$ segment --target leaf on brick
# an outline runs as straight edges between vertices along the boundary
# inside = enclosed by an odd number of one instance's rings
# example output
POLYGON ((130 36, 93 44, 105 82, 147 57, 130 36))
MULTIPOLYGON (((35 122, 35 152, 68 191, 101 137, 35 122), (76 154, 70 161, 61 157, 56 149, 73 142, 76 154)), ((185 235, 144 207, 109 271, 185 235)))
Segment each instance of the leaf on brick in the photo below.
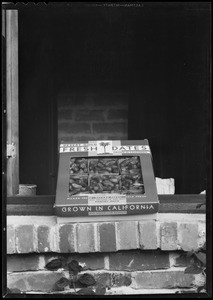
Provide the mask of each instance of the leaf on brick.
POLYGON ((53 291, 63 291, 66 286, 70 285, 70 280, 64 277, 63 277, 57 281, 54 285, 53 287, 53 291))
POLYGON ((194 252, 192 251, 188 251, 186 255, 187 258, 194 256, 194 252))
POLYGON ((96 282, 93 276, 89 274, 86 273, 82 275, 78 280, 79 282, 85 286, 87 286, 94 285, 96 282))
POLYGON ((201 252, 199 251, 206 253, 206 241, 198 250, 197 252, 201 252))
POLYGON ((206 265, 206 254, 202 252, 199 252, 195 253, 195 255, 200 262, 204 265, 206 265))
POLYGON ((62 267, 62 260, 60 259, 53 259, 53 260, 46 264, 45 268, 52 271, 57 270, 62 267))
POLYGON ((77 293, 79 295, 95 295, 95 292, 90 288, 82 288, 84 289, 80 289, 77 293))
POLYGON ((68 262, 68 267, 69 271, 73 273, 75 275, 77 275, 82 269, 82 268, 78 263, 76 260, 72 260, 69 264, 68 262))
POLYGON ((184 273, 187 274, 199 274, 204 270, 202 268, 198 267, 198 266, 193 264, 193 265, 190 266, 185 269, 184 273))
POLYGON ((96 294, 99 295, 104 295, 106 291, 106 287, 103 285, 98 285, 96 288, 96 294))
POLYGON ((206 284, 197 288, 197 292, 200 293, 202 291, 206 292, 206 284))

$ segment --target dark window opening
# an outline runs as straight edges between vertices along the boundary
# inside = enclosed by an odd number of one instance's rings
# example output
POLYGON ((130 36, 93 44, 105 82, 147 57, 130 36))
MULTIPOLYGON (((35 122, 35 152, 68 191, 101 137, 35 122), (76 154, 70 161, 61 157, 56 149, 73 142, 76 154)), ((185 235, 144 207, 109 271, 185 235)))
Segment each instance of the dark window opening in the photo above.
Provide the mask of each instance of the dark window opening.
POLYGON ((55 194, 57 176, 58 148, 59 141, 68 141, 98 139, 148 139, 152 152, 155 177, 175 178, 175 194, 196 194, 207 188, 207 158, 209 134, 209 41, 210 21, 209 6, 204 9, 193 10, 181 4, 172 6, 162 5, 144 5, 144 7, 85 7, 77 7, 50 9, 20 9, 19 14, 19 104, 20 148, 20 183, 37 184, 37 194, 55 194))

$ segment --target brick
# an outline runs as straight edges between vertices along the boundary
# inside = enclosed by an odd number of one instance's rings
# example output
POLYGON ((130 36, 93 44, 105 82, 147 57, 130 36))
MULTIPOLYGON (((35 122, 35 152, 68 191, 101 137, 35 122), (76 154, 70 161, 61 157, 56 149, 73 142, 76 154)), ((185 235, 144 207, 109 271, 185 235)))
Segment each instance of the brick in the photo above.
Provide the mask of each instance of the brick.
POLYGON ((133 250, 131 251, 124 251, 116 253, 110 253, 109 256, 109 268, 110 270, 119 271, 137 271, 163 269, 170 268, 169 255, 167 252, 159 251, 151 251, 133 250))
POLYGON ((50 228, 47 226, 39 226, 37 230, 38 244, 38 251, 41 252, 46 252, 50 251, 50 228))
POLYGON ((126 274, 113 273, 111 277, 112 277, 112 285, 113 287, 128 286, 130 285, 132 281, 131 278, 131 274, 126 273, 126 274))
POLYGON ((127 132, 127 123, 123 122, 124 123, 96 123, 92 124, 93 132, 95 133, 99 133, 103 134, 104 133, 108 133, 112 134, 112 132, 115 133, 117 133, 116 132, 121 134, 127 132))
POLYGON ((22 291, 38 291, 47 292, 51 291, 56 281, 58 281, 62 276, 63 278, 63 274, 64 273, 60 272, 38 271, 36 272, 15 273, 13 273, 7 276, 8 286, 10 288, 17 288, 21 290, 22 291))
POLYGON ((163 289, 163 288, 167 289, 176 288, 188 288, 193 286, 194 276, 193 274, 184 274, 184 271, 165 271, 163 272, 138 272, 133 275, 132 283, 131 287, 133 288, 140 289, 138 288, 147 289, 163 289))
MULTIPOLYGON (((72 253, 74 254, 66 254, 60 255, 61 258, 62 256, 67 264, 73 260, 75 260, 82 266, 84 266, 85 270, 93 270, 104 269, 105 263, 104 264, 104 259, 105 255, 100 253, 91 253, 89 254, 83 253, 79 255, 80 254, 76 254, 72 253)), ((45 264, 49 262, 54 257, 51 255, 45 255, 45 264)), ((55 255, 54 258, 56 258, 55 255)))
POLYGON ((124 133, 114 133, 114 136, 113 133, 109 133, 106 137, 107 138, 102 139, 105 140, 103 139, 110 140, 127 140, 128 138, 128 133, 126 132, 122 132, 124 133))
POLYGON ((117 240, 118 238, 117 250, 120 250, 137 249, 139 246, 138 226, 138 222, 136 221, 127 221, 123 222, 118 222, 117 225, 117 236, 118 234, 117 240))
POLYGON ((85 269, 92 270, 104 269, 105 264, 104 261, 104 255, 99 253, 94 253, 89 254, 84 254, 78 255, 71 259, 76 259, 81 265, 85 265, 85 269))
POLYGON ((206 222, 201 222, 203 221, 199 222, 198 223, 198 237, 199 235, 198 242, 198 248, 200 248, 205 244, 206 240, 206 222))
POLYGON ((77 246, 78 252, 83 253, 90 252, 94 252, 95 250, 95 239, 94 224, 88 223, 77 224, 77 246))
POLYGON ((111 278, 111 274, 106 272, 102 273, 97 272, 93 274, 90 275, 93 275, 96 281, 99 285, 103 285, 107 287, 111 287, 112 285, 111 278))
POLYGON ((15 250, 15 231, 14 226, 10 225, 8 225, 7 228, 7 253, 10 254, 17 252, 15 250))
POLYGON ((19 278, 21 277, 20 274, 16 274, 14 273, 12 274, 7 276, 7 287, 11 289, 15 289, 15 288, 19 289, 19 290, 24 292, 28 290, 27 284, 25 280, 23 278, 19 278))
POLYGON ((73 133, 71 137, 70 135, 67 136, 62 133, 58 133, 60 134, 58 138, 59 142, 64 143, 71 142, 75 142, 76 144, 76 141, 87 141, 92 139, 92 138, 94 139, 93 135, 91 138, 91 135, 86 136, 85 134, 85 136, 79 135, 73 135, 73 133))
POLYGON ((182 252, 180 255, 175 258, 174 265, 176 267, 186 267, 188 266, 190 262, 190 258, 187 258, 187 257, 186 253, 182 252))
POLYGON ((34 270, 38 270, 39 268, 39 256, 37 255, 32 255, 26 254, 28 255, 22 254, 18 254, 20 255, 15 254, 13 255, 8 255, 7 258, 7 271, 10 272, 17 272, 34 270))
POLYGON ((60 109, 58 112, 58 119, 59 121, 66 120, 72 120, 73 112, 73 110, 68 108, 64 109, 60 109))
POLYGON ((16 241, 17 249, 18 253, 29 253, 34 251, 34 229, 33 225, 21 225, 16 228, 16 241))
POLYGON ((113 223, 102 223, 100 224, 99 225, 100 246, 100 251, 103 252, 107 252, 116 251, 116 239, 115 228, 115 224, 113 223))
POLYGON ((176 222, 172 222, 166 223, 166 222, 161 224, 161 231, 160 235, 161 241, 161 249, 164 250, 176 250, 178 249, 177 240, 177 224, 176 222))
POLYGON ((58 130, 64 132, 72 134, 87 133, 91 133, 91 127, 90 123, 80 123, 63 122, 59 122, 58 125, 58 130))
POLYGON ((94 104, 94 99, 96 95, 95 95, 92 93, 86 93, 82 94, 77 94, 75 95, 75 99, 73 103, 76 106, 93 106, 94 104))
POLYGON ((198 237, 199 239, 198 232, 198 224, 196 223, 182 223, 180 224, 179 225, 178 231, 179 235, 179 242, 180 246, 184 251, 188 251, 197 249, 198 247, 198 237))
POLYGON ((75 252, 75 237, 76 239, 75 230, 75 225, 71 224, 68 224, 60 226, 59 231, 59 249, 61 253, 64 253, 75 252))
POLYGON ((143 249, 156 249, 158 248, 157 237, 157 233, 156 222, 154 221, 140 221, 139 224, 139 231, 140 247, 143 249))
POLYGON ((107 119, 110 120, 120 120, 127 119, 128 117, 128 110, 120 109, 112 109, 110 110, 109 110, 107 119))
POLYGON ((76 121, 102 121, 104 120, 103 111, 104 110, 92 110, 84 109, 86 110, 82 110, 76 111, 75 118, 76 121))

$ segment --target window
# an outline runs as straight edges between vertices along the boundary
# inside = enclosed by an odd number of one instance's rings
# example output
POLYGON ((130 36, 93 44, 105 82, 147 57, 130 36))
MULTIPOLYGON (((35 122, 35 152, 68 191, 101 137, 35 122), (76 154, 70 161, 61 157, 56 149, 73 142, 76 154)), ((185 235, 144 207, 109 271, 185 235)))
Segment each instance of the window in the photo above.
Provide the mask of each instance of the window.
MULTIPOLYGON (((18 48, 18 52, 10 45, 11 53, 18 55, 18 59, 11 54, 16 64, 16 73, 12 72, 17 95, 13 95, 12 100, 19 98, 19 108, 12 105, 16 117, 12 117, 16 140, 7 138, 10 145, 15 140, 17 159, 8 159, 8 164, 16 161, 11 170, 16 188, 18 182, 22 184, 37 184, 37 195, 54 195, 56 186, 58 157, 58 117, 57 108, 60 95, 72 92, 76 99, 66 107, 72 114, 73 104, 80 93, 89 104, 89 96, 96 95, 96 103, 104 103, 105 94, 99 91, 108 91, 109 98, 113 95, 126 95, 125 103, 122 109, 122 117, 126 114, 125 123, 117 114, 116 121, 126 139, 148 139, 153 155, 155 175, 162 178, 174 177, 177 194, 198 193, 207 188, 206 154, 208 150, 209 130, 208 126, 209 112, 209 23, 209 8, 201 9, 196 12, 178 4, 171 7, 147 6, 143 8, 87 7, 82 6, 62 7, 55 8, 50 5, 46 10, 40 6, 36 8, 24 7, 14 13, 7 13, 15 16, 17 24, 11 22, 11 34, 15 34, 14 28, 18 25, 18 34, 12 40, 18 48), (19 89, 16 85, 19 72, 19 89), (200 29, 194 31, 194 24, 200 29)), ((78 127, 76 133, 71 129, 73 136, 88 138, 87 127, 83 126, 81 131, 78 127)), ((98 113, 98 107, 93 106, 96 111, 97 125, 103 121, 98 113)), ((102 118, 109 116, 110 110, 105 110, 102 118)), ((86 124, 86 115, 82 114, 86 124)), ((68 120, 64 126, 69 126, 68 120)), ((76 119, 72 119, 73 124, 76 119)))

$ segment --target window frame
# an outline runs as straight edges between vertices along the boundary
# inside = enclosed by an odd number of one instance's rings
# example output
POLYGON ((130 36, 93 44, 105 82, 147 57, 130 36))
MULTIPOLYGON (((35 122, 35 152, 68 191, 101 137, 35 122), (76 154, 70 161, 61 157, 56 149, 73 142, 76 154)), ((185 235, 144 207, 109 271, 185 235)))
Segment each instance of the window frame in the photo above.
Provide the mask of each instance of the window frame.
POLYGON ((18 98, 18 10, 3 10, 2 12, 4 25, 5 43, 5 60, 6 66, 5 71, 6 83, 5 81, 6 89, 6 100, 5 106, 4 113, 6 113, 6 142, 7 172, 7 195, 13 195, 18 194, 19 190, 19 112, 18 107, 19 103, 18 98), (14 157, 13 155, 12 148, 14 151, 14 157))

